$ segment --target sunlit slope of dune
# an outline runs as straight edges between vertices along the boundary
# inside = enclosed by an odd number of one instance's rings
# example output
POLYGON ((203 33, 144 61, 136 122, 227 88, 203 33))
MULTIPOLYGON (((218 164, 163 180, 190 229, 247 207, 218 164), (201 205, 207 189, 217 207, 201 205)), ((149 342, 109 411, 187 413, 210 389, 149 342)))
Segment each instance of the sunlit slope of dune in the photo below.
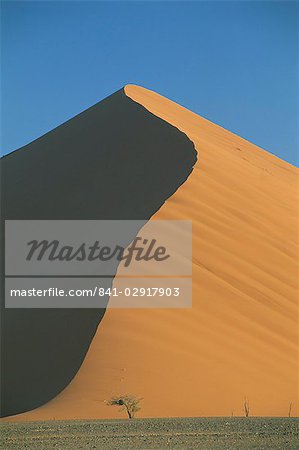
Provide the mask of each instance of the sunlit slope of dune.
POLYGON ((108 310, 99 328, 80 371, 67 389, 45 406, 17 417, 21 419, 112 417, 122 416, 115 409, 105 405, 105 400, 114 394, 129 393, 144 397, 140 417, 241 415, 245 395, 250 402, 250 415, 286 416, 292 401, 292 415, 298 415, 298 269, 296 262, 298 255, 298 175, 297 169, 254 145, 176 104, 146 89, 130 85, 125 88, 126 95, 186 134, 194 142, 198 155, 198 162, 189 178, 155 215, 153 219, 191 219, 193 223, 193 308, 188 310, 108 310))

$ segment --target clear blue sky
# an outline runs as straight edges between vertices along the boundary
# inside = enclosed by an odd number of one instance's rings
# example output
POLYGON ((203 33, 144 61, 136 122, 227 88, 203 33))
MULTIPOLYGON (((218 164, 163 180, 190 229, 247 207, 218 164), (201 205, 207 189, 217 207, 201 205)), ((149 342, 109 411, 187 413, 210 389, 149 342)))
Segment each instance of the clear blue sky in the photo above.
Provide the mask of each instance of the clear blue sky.
POLYGON ((7 1, 2 4, 2 141, 3 153, 9 152, 31 141, 117 90, 127 83, 139 84, 156 91, 251 141, 293 164, 298 162, 298 2, 277 2, 195 2, 95 2, 66 1, 52 2, 23 2, 7 1))

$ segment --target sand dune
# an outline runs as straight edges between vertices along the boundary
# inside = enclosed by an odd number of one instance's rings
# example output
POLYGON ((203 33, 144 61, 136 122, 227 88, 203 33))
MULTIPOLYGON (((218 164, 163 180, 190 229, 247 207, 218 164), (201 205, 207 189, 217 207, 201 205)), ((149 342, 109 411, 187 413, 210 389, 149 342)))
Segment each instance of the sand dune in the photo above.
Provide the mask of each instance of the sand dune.
POLYGON ((183 132, 194 142, 198 155, 198 161, 190 177, 166 202, 153 219, 193 219, 193 308, 188 310, 107 310, 82 366, 75 378, 65 390, 53 400, 42 407, 11 419, 22 420, 80 418, 110 418, 123 416, 113 408, 106 406, 105 402, 112 394, 130 393, 144 397, 139 417, 241 415, 245 395, 250 401, 251 415, 284 416, 288 413, 289 403, 293 402, 292 415, 298 415, 298 269, 296 262, 298 255, 298 169, 254 145, 157 94, 140 87, 128 85, 125 89, 126 95, 183 132))
MULTIPOLYGON (((1 196, 2 228, 5 219, 24 220, 57 219, 100 220, 115 219, 120 220, 149 219, 188 177, 196 161, 194 145, 184 134, 168 123, 150 113, 143 107, 129 98, 122 89, 31 143, 1 159, 2 174, 1 185, 1 196), (140 147, 144 152, 140 158, 140 147), (174 157, 176 164, 171 163, 174 157)), ((1 417, 28 411, 44 404, 61 392, 70 382, 80 367, 104 313, 105 309, 22 308, 10 309, 4 307, 4 271, 1 271, 1 417)), ((130 242, 129 236, 136 235, 138 228, 133 224, 124 234, 129 233, 124 242, 130 242)), ((1 235, 4 249, 4 231, 1 235)), ((4 268, 4 252, 1 256, 4 268)))

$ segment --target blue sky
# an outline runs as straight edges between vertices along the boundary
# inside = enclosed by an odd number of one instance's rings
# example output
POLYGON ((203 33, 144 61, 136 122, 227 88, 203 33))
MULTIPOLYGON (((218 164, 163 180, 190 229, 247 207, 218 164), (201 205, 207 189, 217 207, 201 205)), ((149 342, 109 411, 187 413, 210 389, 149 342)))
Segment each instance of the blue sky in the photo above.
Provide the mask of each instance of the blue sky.
POLYGON ((298 2, 224 2, 169 2, 126 2, 46 1, 23 2, 7 1, 2 4, 2 153, 7 153, 31 141, 127 84, 134 83, 152 89, 251 141, 293 164, 298 163, 298 2))

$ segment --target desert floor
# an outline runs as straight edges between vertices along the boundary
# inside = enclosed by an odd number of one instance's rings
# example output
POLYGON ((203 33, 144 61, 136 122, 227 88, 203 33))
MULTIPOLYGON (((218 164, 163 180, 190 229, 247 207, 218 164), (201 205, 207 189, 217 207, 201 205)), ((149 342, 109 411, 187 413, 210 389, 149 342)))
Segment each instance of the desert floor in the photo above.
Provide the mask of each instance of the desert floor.
POLYGON ((1 424, 1 437, 0 447, 7 450, 12 449, 41 449, 46 450, 51 449, 114 449, 118 448, 127 449, 188 449, 228 449, 232 448, 245 450, 262 449, 280 449, 284 450, 297 448, 298 438, 298 419, 292 418, 257 418, 223 417, 221 418, 177 418, 155 419, 73 421, 58 421, 11 423, 1 424))

